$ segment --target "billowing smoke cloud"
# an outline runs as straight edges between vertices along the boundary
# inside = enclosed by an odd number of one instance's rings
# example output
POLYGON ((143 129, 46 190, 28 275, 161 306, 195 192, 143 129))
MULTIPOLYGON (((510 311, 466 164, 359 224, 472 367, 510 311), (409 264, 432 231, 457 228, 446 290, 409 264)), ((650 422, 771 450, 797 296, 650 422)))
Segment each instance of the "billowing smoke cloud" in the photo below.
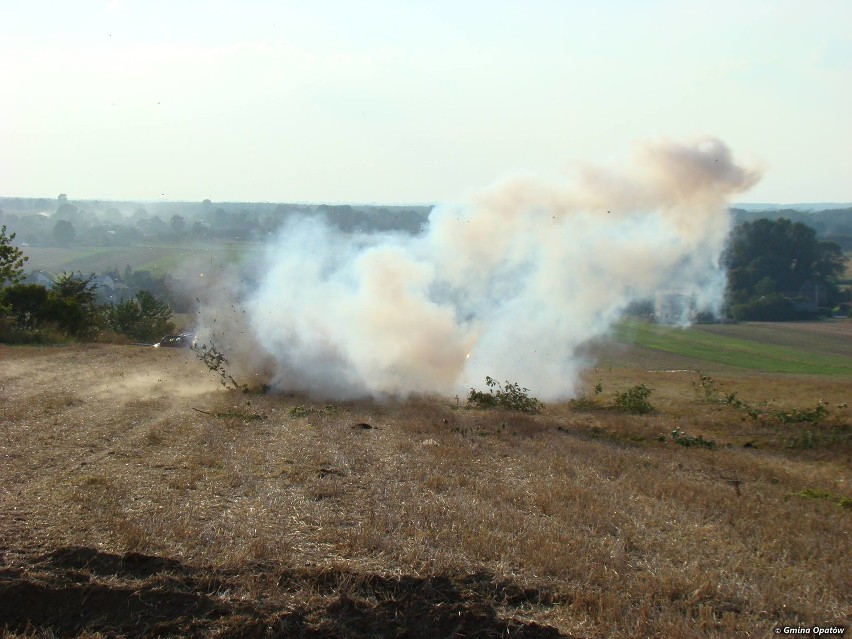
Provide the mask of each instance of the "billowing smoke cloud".
POLYGON ((344 235, 316 219, 295 219, 283 229, 255 288, 240 304, 235 318, 219 321, 230 326, 230 357, 249 369, 261 365, 269 372, 273 388, 331 398, 405 396, 411 393, 430 392, 452 394, 483 385, 486 376, 519 382, 545 401, 571 395, 583 362, 577 355, 580 345, 607 332, 633 300, 647 299, 662 290, 675 290, 712 312, 722 301, 725 278, 720 258, 730 226, 727 198, 754 185, 759 175, 736 164, 722 141, 707 139, 687 144, 657 142, 641 147, 628 167, 620 170, 586 166, 560 182, 524 177, 509 179, 470 195, 462 204, 436 206, 422 235, 344 235))

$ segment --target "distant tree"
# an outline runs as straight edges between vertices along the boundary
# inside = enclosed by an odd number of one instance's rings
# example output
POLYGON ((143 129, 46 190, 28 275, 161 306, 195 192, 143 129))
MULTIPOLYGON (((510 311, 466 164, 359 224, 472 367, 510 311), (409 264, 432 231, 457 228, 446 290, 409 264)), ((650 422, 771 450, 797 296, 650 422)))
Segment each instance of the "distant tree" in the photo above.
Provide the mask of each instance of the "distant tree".
POLYGON ((126 284, 131 287, 136 289, 149 291, 159 296, 166 296, 165 276, 156 276, 147 270, 129 271, 129 273, 126 268, 124 279, 126 284))
POLYGON ((7 283, 15 284, 23 278, 23 265, 29 258, 23 255, 22 251, 11 243, 16 237, 15 232, 8 235, 4 224, 0 229, 0 288, 7 283))
POLYGON ((734 229, 726 256, 728 271, 728 298, 733 307, 740 306, 740 319, 768 319, 767 314, 777 313, 779 319, 790 319, 791 300, 805 287, 819 287, 827 293, 826 304, 837 295, 836 279, 845 271, 845 259, 839 246, 831 242, 818 241, 815 230, 800 222, 792 222, 784 217, 775 220, 763 219, 742 223, 734 229))
POLYGON ((66 202, 61 204, 53 215, 53 219, 70 221, 72 222, 77 221, 79 214, 79 209, 72 204, 66 202))
POLYGON ((230 225, 230 217, 227 211, 223 207, 218 207, 213 211, 212 216, 212 222, 214 227, 220 227, 218 228, 226 227, 230 225))
POLYGON ((815 272, 821 276, 827 282, 832 283, 841 278, 845 272, 848 259, 846 257, 841 247, 837 243, 829 241, 820 241, 818 247, 817 259, 814 265, 815 272))
POLYGON ((62 193, 58 195, 57 200, 58 201, 60 205, 66 203, 67 201, 67 194, 62 193))
POLYGON ((76 230, 71 222, 60 218, 56 223, 53 229, 53 236, 56 243, 61 246, 67 246, 76 238, 76 230))
POLYGON ((163 234, 167 232, 168 227, 164 221, 159 216, 155 214, 143 221, 140 221, 140 227, 148 230, 150 233, 163 234))
POLYGON ((175 233, 179 235, 183 233, 186 227, 186 220, 180 214, 174 214, 170 220, 170 224, 175 233))
POLYGON ((124 222, 123 216, 120 210, 114 207, 110 207, 105 210, 103 216, 105 221, 117 224, 120 224, 124 222))
POLYGON ((192 226, 191 231, 192 235, 197 238, 206 238, 209 232, 209 228, 201 221, 195 221, 192 226))

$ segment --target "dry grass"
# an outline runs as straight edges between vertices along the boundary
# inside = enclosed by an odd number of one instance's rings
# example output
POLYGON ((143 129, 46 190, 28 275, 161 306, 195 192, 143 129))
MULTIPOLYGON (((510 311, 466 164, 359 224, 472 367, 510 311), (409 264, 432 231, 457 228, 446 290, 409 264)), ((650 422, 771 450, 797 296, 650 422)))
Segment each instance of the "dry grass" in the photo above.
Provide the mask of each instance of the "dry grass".
MULTIPOLYGON (((224 392, 187 351, 98 346, 0 349, 0 467, 0 584, 48 584, 54 596, 85 573, 87 587, 133 588, 150 596, 195 594, 197 610, 220 610, 219 617, 169 616, 169 602, 158 604, 173 633, 251 635, 252 624, 338 636, 369 636, 397 622, 410 630, 459 618, 447 633, 476 630, 529 636, 624 637, 704 637, 765 636, 776 625, 847 623, 850 610, 850 510, 837 502, 851 498, 849 424, 849 383, 824 378, 724 373, 714 377, 719 388, 755 403, 770 399, 779 407, 813 407, 820 398, 833 408, 828 423, 798 426, 751 419, 735 407, 703 401, 694 387, 696 374, 648 372, 652 367, 619 366, 588 371, 587 390, 600 380, 604 405, 618 392, 641 382, 653 389, 654 414, 634 416, 607 410, 575 411, 565 402, 536 416, 465 410, 451 400, 429 397, 398 403, 351 402, 330 407, 304 399, 224 392), (132 552, 169 565, 143 575, 93 568, 132 552), (667 436, 675 428, 716 441, 715 450, 679 446, 667 436), (802 431, 815 433, 811 448, 790 447, 802 431)), ((64 629, 69 633, 142 635, 141 626, 98 627, 93 616, 88 627, 64 629)), ((12 625, 8 636, 49 636, 55 626, 35 620, 30 630, 12 625)))

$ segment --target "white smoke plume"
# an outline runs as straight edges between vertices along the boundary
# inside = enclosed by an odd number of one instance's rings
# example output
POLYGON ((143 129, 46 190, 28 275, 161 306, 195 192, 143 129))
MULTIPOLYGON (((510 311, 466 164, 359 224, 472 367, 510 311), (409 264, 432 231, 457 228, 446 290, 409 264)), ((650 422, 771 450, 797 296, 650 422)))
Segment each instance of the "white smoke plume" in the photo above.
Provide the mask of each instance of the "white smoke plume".
POLYGON ((253 291, 245 296, 225 335, 229 356, 247 370, 261 365, 269 371, 273 388, 327 398, 404 397, 412 393, 464 394, 470 387, 482 387, 486 376, 519 382, 545 401, 571 396, 584 361, 576 355, 581 344, 606 333, 632 301, 653 297, 659 290, 675 290, 695 300, 700 308, 715 310, 722 303, 725 279, 720 259, 730 227, 727 198, 754 185, 759 173, 736 164, 725 144, 714 138, 688 143, 656 142, 642 146, 626 169, 585 167, 559 182, 526 177, 507 180, 468 196, 462 204, 436 206, 422 235, 344 235, 316 219, 296 219, 283 228, 253 291))

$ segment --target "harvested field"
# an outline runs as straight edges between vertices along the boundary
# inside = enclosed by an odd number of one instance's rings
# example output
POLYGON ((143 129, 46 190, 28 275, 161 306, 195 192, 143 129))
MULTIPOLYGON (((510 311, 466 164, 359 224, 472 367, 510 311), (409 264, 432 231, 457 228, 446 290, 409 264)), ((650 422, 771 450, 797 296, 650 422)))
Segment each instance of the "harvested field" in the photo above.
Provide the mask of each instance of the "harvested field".
POLYGON ((606 352, 615 361, 587 371, 585 403, 549 405, 540 415, 466 409, 454 399, 421 396, 404 402, 316 402, 304 397, 244 394, 222 389, 191 351, 99 345, 40 348, 0 348, 0 628, 6 637, 99 636, 462 637, 701 637, 768 636, 776 625, 847 624, 850 612, 850 420, 848 379, 814 375, 784 375, 720 368, 709 382, 690 372, 701 364, 678 354, 678 370, 649 365, 654 351, 622 345, 606 352), (609 409, 615 394, 638 384, 652 388, 653 413, 633 415, 609 409), (814 408, 821 399, 828 416, 789 423, 773 415, 814 408), (765 410, 757 419, 724 398, 730 393, 765 410))

